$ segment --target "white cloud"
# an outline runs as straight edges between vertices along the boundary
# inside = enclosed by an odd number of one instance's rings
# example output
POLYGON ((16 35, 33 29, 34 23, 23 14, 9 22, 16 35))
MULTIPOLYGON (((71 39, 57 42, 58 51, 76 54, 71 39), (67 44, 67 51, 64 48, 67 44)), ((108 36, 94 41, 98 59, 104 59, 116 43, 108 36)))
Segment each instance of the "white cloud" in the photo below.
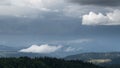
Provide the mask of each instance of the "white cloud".
POLYGON ((83 15, 82 25, 120 25, 120 16, 119 18, 120 14, 120 10, 115 10, 112 12, 106 13, 106 15, 105 15, 101 13, 97 14, 93 12, 91 12, 87 15, 83 15))
POLYGON ((91 42, 94 40, 92 39, 76 39, 72 40, 66 40, 54 41, 48 42, 51 44, 68 44, 66 45, 73 44, 79 44, 91 42))
POLYGON ((75 48, 69 47, 64 51, 67 52, 75 51, 75 48))
POLYGON ((69 47, 65 49, 65 52, 75 52, 81 50, 83 48, 79 48, 69 47))
POLYGON ((91 42, 93 40, 91 39, 77 39, 75 40, 71 40, 67 41, 68 44, 77 43, 84 43, 91 42))
POLYGON ((23 52, 30 53, 28 52, 35 53, 50 53, 55 52, 63 47, 61 46, 51 46, 47 44, 43 45, 39 45, 41 46, 36 45, 32 45, 31 47, 24 49, 23 49, 18 52, 23 52))

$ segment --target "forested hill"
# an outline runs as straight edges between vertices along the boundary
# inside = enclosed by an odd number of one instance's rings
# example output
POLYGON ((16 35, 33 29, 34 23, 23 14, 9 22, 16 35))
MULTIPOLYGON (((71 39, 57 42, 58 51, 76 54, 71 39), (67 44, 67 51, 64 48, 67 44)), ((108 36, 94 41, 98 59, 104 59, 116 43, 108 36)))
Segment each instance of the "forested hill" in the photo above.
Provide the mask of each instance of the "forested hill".
POLYGON ((0 58, 0 68, 103 68, 89 63, 85 63, 81 61, 76 61, 78 60, 74 61, 70 60, 72 61, 66 61, 62 59, 50 58, 46 57, 42 58, 31 58, 25 57, 22 57, 18 58, 0 58))

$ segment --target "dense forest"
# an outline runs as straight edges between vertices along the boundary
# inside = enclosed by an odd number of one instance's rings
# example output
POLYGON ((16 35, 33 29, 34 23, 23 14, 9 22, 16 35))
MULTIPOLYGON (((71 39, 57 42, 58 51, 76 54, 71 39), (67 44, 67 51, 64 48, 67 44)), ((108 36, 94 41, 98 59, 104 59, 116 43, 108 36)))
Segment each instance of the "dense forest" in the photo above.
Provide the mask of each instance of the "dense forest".
POLYGON ((66 60, 62 59, 50 58, 46 57, 42 58, 34 58, 24 57, 21 57, 17 58, 0 58, 0 68, 104 68, 102 67, 101 67, 94 65, 90 63, 85 63, 81 61, 75 60, 77 61, 71 60, 66 60))

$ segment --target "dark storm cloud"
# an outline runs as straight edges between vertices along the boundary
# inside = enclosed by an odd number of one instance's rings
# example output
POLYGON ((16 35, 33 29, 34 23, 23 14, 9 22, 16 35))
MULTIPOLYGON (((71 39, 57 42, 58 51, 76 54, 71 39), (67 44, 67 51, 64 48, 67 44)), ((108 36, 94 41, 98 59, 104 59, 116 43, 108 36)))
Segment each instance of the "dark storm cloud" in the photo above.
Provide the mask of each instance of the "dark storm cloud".
POLYGON ((70 2, 75 3, 82 5, 91 5, 104 6, 120 6, 120 0, 69 0, 70 2))

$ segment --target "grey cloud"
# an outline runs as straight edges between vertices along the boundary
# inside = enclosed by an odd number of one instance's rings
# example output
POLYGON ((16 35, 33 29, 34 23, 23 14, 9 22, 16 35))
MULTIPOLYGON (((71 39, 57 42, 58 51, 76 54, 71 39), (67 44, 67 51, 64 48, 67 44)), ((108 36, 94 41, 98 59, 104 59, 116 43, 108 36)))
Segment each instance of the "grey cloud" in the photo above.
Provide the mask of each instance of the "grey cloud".
POLYGON ((8 0, 0 0, 0 5, 11 5, 10 1, 8 0))
MULTIPOLYGON (((58 20, 61 18, 57 19, 50 19, 50 17, 48 18, 44 18, 46 19, 42 18, 43 19, 38 18, 33 19, 31 18, 18 18, 12 17, 14 18, 10 17, 0 17, 0 23, 1 21, 0 26, 0 35, 1 33, 4 34, 59 34, 74 33, 74 32, 79 25, 71 22, 75 22, 74 19, 68 18, 70 19, 67 19, 68 17, 67 18, 63 17, 67 20, 58 20)), ((78 21, 77 23, 79 23, 78 21)))
POLYGON ((120 6, 120 0, 69 0, 70 2, 75 3, 82 5, 91 5, 104 6, 120 6))
POLYGON ((28 17, 32 16, 30 17, 35 16, 37 16, 39 14, 44 14, 46 12, 59 12, 59 9, 60 11, 63 7, 64 9, 64 1, 63 3, 64 0, 59 1, 53 0, 51 0, 49 3, 49 0, 41 1, 43 0, 16 0, 18 1, 14 0, 0 0, 0 8, 1 12, 0 10, 0 16, 4 15, 8 16, 6 15, 11 16, 23 16, 24 18, 24 16, 28 17))

